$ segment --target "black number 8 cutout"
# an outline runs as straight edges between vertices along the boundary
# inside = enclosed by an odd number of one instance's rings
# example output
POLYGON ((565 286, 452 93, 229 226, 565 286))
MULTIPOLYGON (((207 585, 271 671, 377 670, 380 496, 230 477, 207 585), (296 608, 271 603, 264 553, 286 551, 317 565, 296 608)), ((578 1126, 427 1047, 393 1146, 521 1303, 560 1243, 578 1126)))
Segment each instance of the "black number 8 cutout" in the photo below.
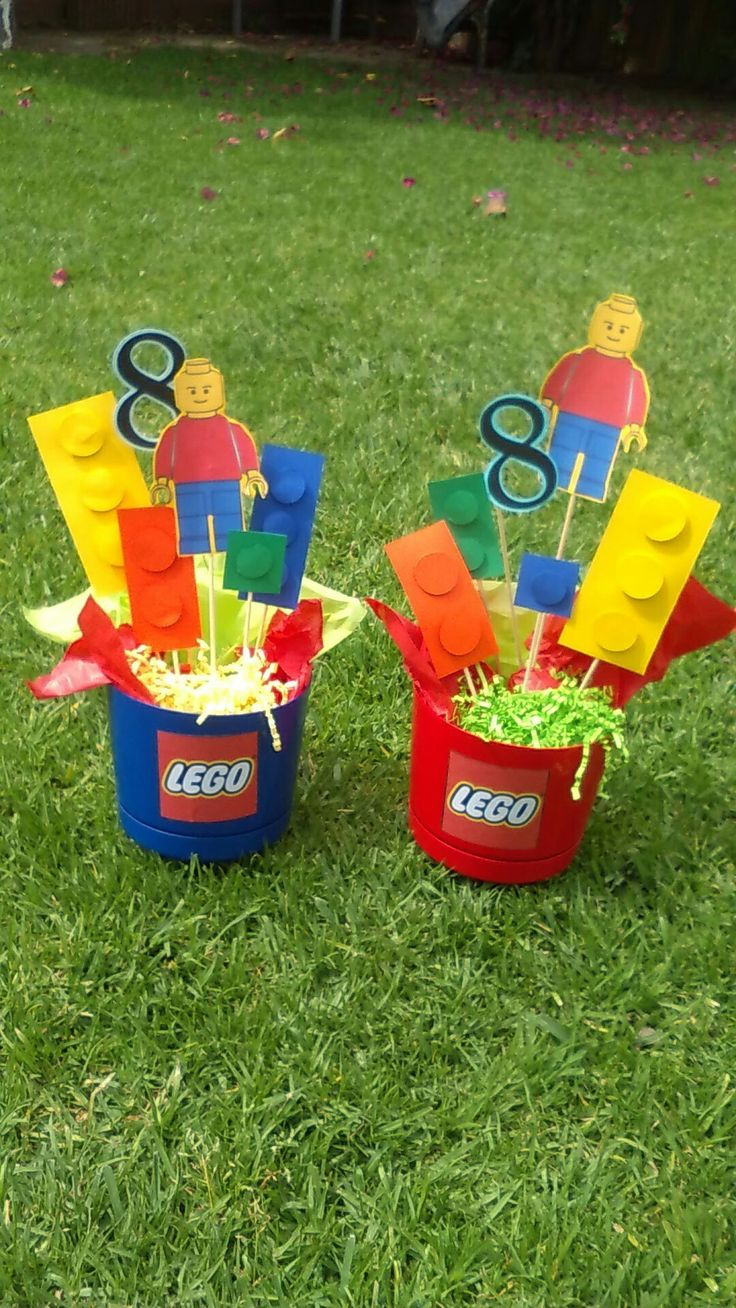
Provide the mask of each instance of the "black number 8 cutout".
POLYGON ((558 480, 557 468, 549 454, 538 448, 548 429, 548 416, 546 408, 531 397, 517 394, 508 394, 491 401, 484 409, 480 418, 480 435, 484 443, 498 454, 488 465, 484 474, 487 492, 492 502, 502 510, 515 513, 533 511, 543 506, 555 492, 558 480), (531 468, 541 481, 540 491, 530 497, 519 496, 510 492, 504 484, 504 467, 511 461, 517 461, 531 468), (499 420, 501 410, 515 409, 524 413, 530 422, 530 431, 524 438, 516 438, 505 430, 499 420))
POLYGON ((134 447, 150 451, 158 442, 158 435, 152 436, 140 431, 135 424, 135 406, 140 399, 147 398, 153 400, 172 413, 177 413, 171 382, 184 363, 186 356, 184 348, 178 340, 167 332, 153 328, 134 331, 119 343, 113 355, 112 366, 117 377, 129 388, 117 403, 114 418, 115 425, 121 438, 134 447), (163 371, 157 374, 147 373, 136 364, 133 355, 136 347, 143 344, 155 344, 162 348, 167 358, 163 371))

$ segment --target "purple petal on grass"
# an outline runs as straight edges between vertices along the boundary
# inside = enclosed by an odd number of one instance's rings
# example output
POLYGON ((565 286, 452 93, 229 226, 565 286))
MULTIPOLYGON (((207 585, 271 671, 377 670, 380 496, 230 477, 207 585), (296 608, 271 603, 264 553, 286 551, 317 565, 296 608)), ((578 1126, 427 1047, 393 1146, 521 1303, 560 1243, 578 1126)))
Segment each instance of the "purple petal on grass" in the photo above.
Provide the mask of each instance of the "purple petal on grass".
POLYGON ((409 189, 416 185, 416 179, 408 176, 403 178, 401 184, 405 189, 409 189))
POLYGON ((712 186, 716 186, 720 185, 720 181, 719 177, 712 175, 704 176, 703 181, 705 185, 712 186))
POLYGON ((50 276, 50 281, 53 286, 58 287, 63 287, 69 282, 70 278, 69 274, 65 268, 59 266, 50 276))
POLYGON ((203 186, 200 193, 202 199, 206 201, 211 201, 218 197, 218 192, 209 186, 203 186))
POLYGON ((269 139, 270 135, 269 129, 265 128, 258 128, 255 134, 257 140, 265 140, 269 139))

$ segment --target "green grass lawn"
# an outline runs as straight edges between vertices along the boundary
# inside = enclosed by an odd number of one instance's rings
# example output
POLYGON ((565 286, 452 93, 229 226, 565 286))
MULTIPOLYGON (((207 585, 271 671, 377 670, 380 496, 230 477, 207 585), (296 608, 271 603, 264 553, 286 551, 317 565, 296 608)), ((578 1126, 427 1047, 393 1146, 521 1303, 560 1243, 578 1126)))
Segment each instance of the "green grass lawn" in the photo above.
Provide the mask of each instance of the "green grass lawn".
MULTIPOLYGON (((38 706, 22 683, 54 662, 55 652, 24 627, 19 606, 60 601, 84 583, 24 417, 112 386, 109 354, 126 331, 153 323, 179 334, 192 354, 209 353, 226 374, 229 410, 259 437, 326 451, 328 468, 309 574, 342 590, 400 601, 381 543, 427 522, 426 479, 483 467, 476 420, 485 401, 506 389, 534 390, 559 354, 582 343, 591 308, 612 290, 637 294, 648 326, 638 355, 653 393, 647 454, 619 460, 615 493, 632 463, 721 499, 734 489, 736 191, 734 120, 717 107, 606 103, 596 118, 568 106, 569 89, 551 92, 540 109, 528 84, 476 83, 472 75, 269 55, 157 49, 108 58, 10 53, 0 59, 3 224, 0 311, 2 486, 3 711, 0 1008, 0 1304, 149 1308, 170 1305, 395 1308, 724 1305, 736 1301, 733 1213, 733 887, 728 647, 721 645, 680 663, 630 705, 630 763, 613 775, 573 867, 558 881, 520 891, 467 883, 429 862, 411 842, 405 824, 410 693, 393 648, 372 618, 323 664, 314 687, 293 827, 266 855, 227 869, 182 866, 139 851, 117 829, 103 696, 38 706), (507 220, 483 218, 471 198, 498 185, 510 194, 507 220), (284 140, 257 139, 294 123, 301 129, 284 140), (59 290, 48 279, 62 265, 72 280, 59 290)), ((721 595, 732 585, 734 546, 730 501, 709 536, 696 574, 721 595)), ((565 510, 561 498, 535 521, 509 523, 511 548, 553 549, 565 510)), ((574 520, 569 555, 589 559, 606 513, 584 504, 574 520)))

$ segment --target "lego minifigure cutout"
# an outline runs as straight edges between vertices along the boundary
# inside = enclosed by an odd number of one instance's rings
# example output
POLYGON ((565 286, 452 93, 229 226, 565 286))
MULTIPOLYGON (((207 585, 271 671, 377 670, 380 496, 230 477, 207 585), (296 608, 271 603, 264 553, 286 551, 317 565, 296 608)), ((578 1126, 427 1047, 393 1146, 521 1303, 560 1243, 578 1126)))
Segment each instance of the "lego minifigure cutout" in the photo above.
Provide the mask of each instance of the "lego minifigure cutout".
POLYGON ((634 442, 637 450, 642 451, 647 443, 644 427, 649 405, 649 391, 645 374, 630 358, 640 340, 643 324, 635 300, 629 296, 613 294, 597 306, 590 323, 587 347, 564 355, 549 373, 541 389, 541 398, 553 410, 549 454, 557 466, 560 489, 568 490, 578 454, 585 456, 575 494, 601 502, 606 499, 612 469, 620 444, 628 454, 634 442))
POLYGON ((253 438, 245 426, 224 415, 224 385, 222 375, 208 359, 187 359, 174 378, 174 394, 179 416, 163 430, 154 453, 152 500, 167 503, 173 492, 178 534, 178 550, 181 555, 226 551, 229 532, 244 530, 241 483, 247 495, 265 494, 268 486, 259 471, 258 456, 253 438))

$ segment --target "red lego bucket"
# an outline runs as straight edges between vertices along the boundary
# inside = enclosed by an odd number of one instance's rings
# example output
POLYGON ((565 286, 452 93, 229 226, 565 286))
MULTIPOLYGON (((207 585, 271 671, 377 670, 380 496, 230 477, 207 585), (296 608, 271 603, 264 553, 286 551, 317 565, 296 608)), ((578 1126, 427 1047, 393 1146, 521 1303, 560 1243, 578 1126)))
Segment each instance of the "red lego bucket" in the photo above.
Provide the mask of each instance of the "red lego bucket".
POLYGON ((484 741, 447 720, 415 686, 409 800, 409 826, 418 844, 430 857, 462 875, 497 883, 522 884, 545 880, 567 869, 582 839, 603 772, 605 757, 601 744, 592 744, 578 799, 573 798, 574 781, 583 757, 583 746, 543 749, 484 741))

